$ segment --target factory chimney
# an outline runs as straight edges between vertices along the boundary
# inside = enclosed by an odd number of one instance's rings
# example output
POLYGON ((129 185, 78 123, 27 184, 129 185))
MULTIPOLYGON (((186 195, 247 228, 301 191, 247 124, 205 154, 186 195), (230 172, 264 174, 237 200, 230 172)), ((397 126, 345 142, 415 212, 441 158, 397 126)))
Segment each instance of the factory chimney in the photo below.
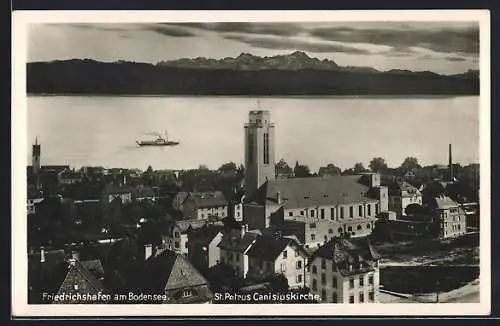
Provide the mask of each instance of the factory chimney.
POLYGON ((453 182, 454 178, 453 173, 453 168, 452 151, 452 146, 453 145, 449 144, 449 181, 452 182, 453 182))

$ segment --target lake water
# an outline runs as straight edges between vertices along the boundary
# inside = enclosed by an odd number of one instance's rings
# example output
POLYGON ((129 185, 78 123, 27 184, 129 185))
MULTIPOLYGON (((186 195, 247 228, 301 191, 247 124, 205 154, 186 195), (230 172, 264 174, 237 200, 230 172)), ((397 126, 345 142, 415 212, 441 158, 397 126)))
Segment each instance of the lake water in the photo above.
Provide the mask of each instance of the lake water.
POLYGON ((37 135, 42 147, 41 164, 67 164, 77 167, 87 165, 146 169, 150 165, 155 169, 169 169, 194 168, 202 164, 214 169, 228 161, 244 163, 244 124, 248 118, 248 111, 256 108, 259 99, 261 109, 269 110, 276 125, 276 160, 283 158, 292 165, 297 161, 309 165, 313 171, 330 162, 344 169, 360 162, 367 166, 372 157, 384 157, 389 166, 398 167, 407 156, 416 156, 422 164, 447 164, 449 143, 453 144, 454 161, 463 164, 479 161, 479 97, 388 98, 384 97, 277 97, 269 98, 247 97, 111 97, 89 96, 28 96, 28 162, 31 162, 31 144, 37 135), (171 140, 181 141, 179 146, 160 148, 147 148, 135 146, 135 141, 152 138, 149 132, 162 132, 167 128, 171 140))

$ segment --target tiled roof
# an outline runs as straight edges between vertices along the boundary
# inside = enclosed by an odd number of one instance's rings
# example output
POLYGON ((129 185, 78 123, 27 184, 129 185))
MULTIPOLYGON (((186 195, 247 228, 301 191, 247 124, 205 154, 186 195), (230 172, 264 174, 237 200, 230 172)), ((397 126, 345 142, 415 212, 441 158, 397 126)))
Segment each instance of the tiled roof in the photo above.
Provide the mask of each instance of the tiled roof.
POLYGON ((201 208, 209 207, 224 206, 229 205, 224 195, 221 191, 214 191, 212 192, 194 192, 190 193, 190 196, 194 201, 196 207, 201 208))
POLYGON ((104 192, 107 193, 113 194, 114 193, 129 193, 133 192, 134 189, 131 187, 127 185, 117 186, 119 185, 111 184, 107 184, 104 189, 104 192))
POLYGON ((165 250, 155 256, 150 257, 145 263, 143 276, 144 284, 144 290, 149 291, 156 291, 156 293, 162 293, 166 290, 191 287, 208 284, 207 280, 196 269, 188 260, 172 251, 168 250, 165 250))
POLYGON ((446 196, 439 196, 441 197, 437 197, 432 201, 432 205, 437 208, 440 209, 445 209, 454 207, 458 207, 458 204, 450 198, 446 196))
POLYGON ((186 232, 190 229, 197 229, 202 227, 208 223, 208 220, 202 219, 192 219, 188 220, 185 220, 177 221, 173 224, 178 227, 181 233, 185 233, 186 232))
POLYGON ((254 230, 246 232, 242 238, 240 230, 231 230, 223 235, 222 239, 218 247, 224 249, 244 253, 249 247, 256 239, 260 232, 254 230))
POLYGON ((223 226, 209 225, 202 227, 201 228, 194 231, 189 235, 190 239, 195 239, 196 242, 204 245, 208 245, 223 229, 223 226))
POLYGON ((279 191, 284 209, 292 209, 306 207, 337 204, 348 204, 376 200, 371 198, 369 192, 370 188, 360 183, 361 176, 334 176, 326 178, 317 177, 303 178, 296 178, 273 180, 269 180, 260 188, 256 192, 247 202, 254 202, 262 205, 267 201, 277 202, 277 194, 279 191))
POLYGON ((382 257, 375 250, 368 239, 348 239, 336 237, 331 240, 316 250, 312 255, 311 262, 317 257, 323 258, 334 262, 340 272, 344 275, 354 274, 371 268, 370 263, 382 257), (353 267, 351 271, 349 265, 353 267))
POLYGON ((137 198, 150 198, 155 196, 155 194, 154 190, 150 187, 144 186, 146 187, 139 187, 135 189, 134 194, 137 198))
MULTIPOLYGON (((84 294, 96 294, 100 292, 103 292, 104 288, 101 282, 77 260, 73 260, 69 264, 69 268, 65 278, 59 289, 58 294, 66 294, 78 292, 84 294), (78 284, 78 289, 73 287, 78 284)), ((80 302, 75 302, 64 302, 67 303, 90 303, 86 301, 80 302)))
POLYGON ((95 277, 99 279, 99 278, 104 277, 104 270, 100 260, 96 259, 98 260, 95 260, 81 261, 82 266, 94 275, 95 277))
POLYGON ((298 241, 294 239, 289 237, 285 237, 278 235, 259 235, 256 239, 255 244, 254 242, 249 250, 248 249, 247 255, 251 257, 256 257, 261 258, 266 260, 270 260, 274 261, 283 251, 288 245, 294 244, 299 247, 298 241))

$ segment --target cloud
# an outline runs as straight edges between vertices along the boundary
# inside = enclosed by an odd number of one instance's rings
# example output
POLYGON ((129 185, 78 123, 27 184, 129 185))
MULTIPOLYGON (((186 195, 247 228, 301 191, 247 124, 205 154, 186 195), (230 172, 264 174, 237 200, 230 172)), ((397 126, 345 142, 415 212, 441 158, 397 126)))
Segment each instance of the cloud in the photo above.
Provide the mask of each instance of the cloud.
POLYGON ((170 26, 163 24, 148 24, 147 26, 143 27, 143 30, 146 30, 155 32, 162 35, 176 37, 191 37, 196 36, 196 34, 184 28, 175 26, 170 26))
POLYGON ((245 43, 254 47, 260 48, 280 50, 299 50, 317 53, 324 53, 339 52, 355 54, 373 54, 370 51, 349 46, 337 44, 314 42, 305 41, 288 38, 255 37, 250 37, 239 35, 229 35, 224 38, 245 43))
MULTIPOLYGON (((352 43, 369 43, 379 45, 384 45, 397 48, 404 47, 419 47, 428 49, 436 52, 451 53, 460 53, 477 55, 479 52, 479 29, 477 25, 461 26, 427 26, 417 27, 417 25, 393 25, 392 28, 380 28, 336 27, 323 27, 310 30, 311 35, 325 40, 352 43)), ((420 23, 425 25, 428 23, 420 23)))
POLYGON ((285 36, 294 36, 304 30, 300 25, 291 23, 257 23, 235 22, 224 22, 222 23, 178 23, 174 24, 166 23, 162 25, 167 25, 184 27, 190 27, 205 30, 226 33, 233 33, 256 34, 266 35, 285 36))
MULTIPOLYGON (((92 30, 109 31, 116 31, 120 32, 124 31, 128 31, 131 30, 130 25, 125 27, 125 25, 116 25, 104 23, 73 23, 69 24, 63 24, 66 26, 75 28, 92 30)), ((59 25, 59 26, 62 24, 49 24, 54 26, 59 25)))
POLYGON ((467 61, 467 59, 462 57, 454 56, 449 56, 451 57, 446 57, 445 60, 454 62, 467 61))

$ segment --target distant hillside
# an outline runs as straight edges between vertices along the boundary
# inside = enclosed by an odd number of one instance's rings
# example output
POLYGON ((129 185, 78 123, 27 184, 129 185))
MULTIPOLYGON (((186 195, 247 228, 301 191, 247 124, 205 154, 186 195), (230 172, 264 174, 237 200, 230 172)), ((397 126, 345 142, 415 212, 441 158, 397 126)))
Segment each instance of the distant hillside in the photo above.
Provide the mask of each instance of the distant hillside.
POLYGON ((41 93, 56 94, 161 95, 327 95, 479 95, 479 76, 477 71, 472 71, 462 74, 450 76, 441 75, 430 72, 414 72, 403 70, 393 70, 386 72, 381 72, 369 67, 341 67, 331 60, 322 60, 308 57, 304 52, 295 52, 289 55, 260 58, 249 54, 243 54, 237 57, 218 60, 202 58, 173 60, 151 64, 120 61, 113 63, 105 63, 92 60, 75 60, 27 63, 27 92, 33 94, 41 93))

